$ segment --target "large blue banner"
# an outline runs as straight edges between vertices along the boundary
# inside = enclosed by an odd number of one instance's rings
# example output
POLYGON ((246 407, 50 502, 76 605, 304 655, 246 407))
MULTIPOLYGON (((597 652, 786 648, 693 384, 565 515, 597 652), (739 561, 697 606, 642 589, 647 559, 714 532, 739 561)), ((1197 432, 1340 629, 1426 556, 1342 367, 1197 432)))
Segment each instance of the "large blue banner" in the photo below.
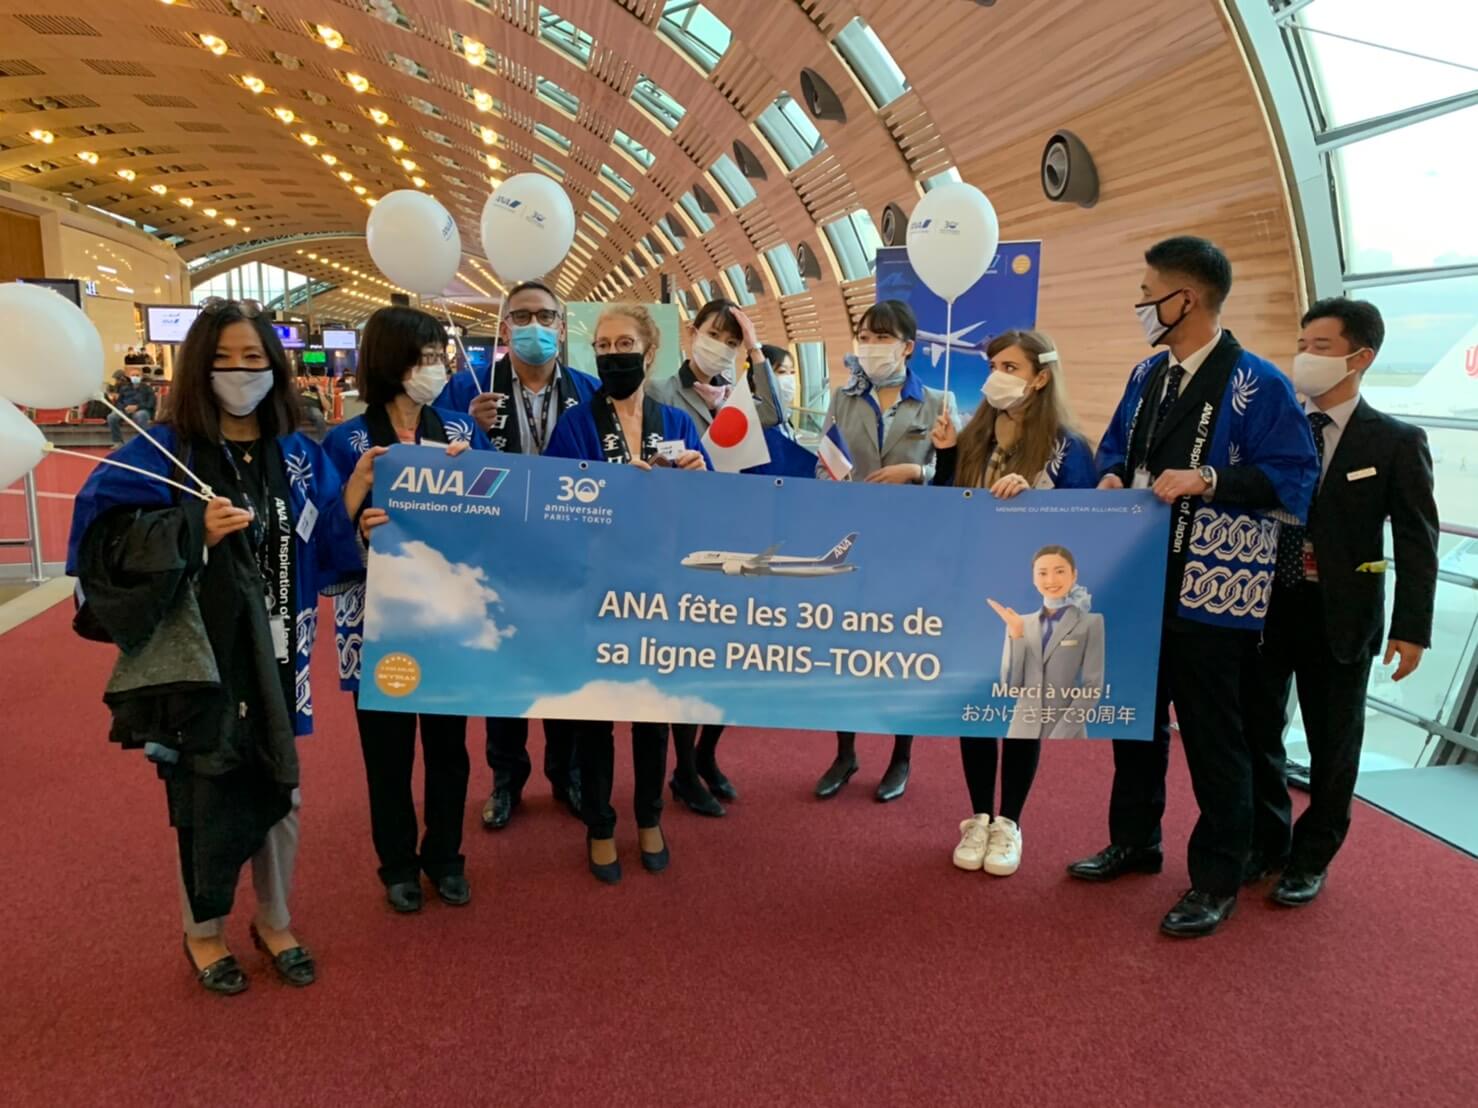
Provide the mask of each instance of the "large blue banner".
POLYGON ((475 451, 450 459, 438 448, 399 446, 377 460, 374 488, 391 521, 375 531, 370 559, 361 698, 367 708, 483 716, 665 721, 936 735, 1013 735, 1145 739, 1151 735, 1169 515, 1148 491, 1028 492, 1006 502, 967 490, 794 480, 629 467, 475 451))
POLYGON ((883 247, 876 252, 876 299, 900 299, 912 306, 921 330, 909 367, 930 387, 943 388, 945 350, 951 353, 951 389, 960 412, 968 416, 980 403, 980 391, 990 367, 985 351, 989 341, 1006 330, 1036 327, 1041 260, 1040 241, 1002 242, 986 274, 955 301, 951 319, 947 319, 945 302, 926 287, 910 265, 905 247, 883 247))

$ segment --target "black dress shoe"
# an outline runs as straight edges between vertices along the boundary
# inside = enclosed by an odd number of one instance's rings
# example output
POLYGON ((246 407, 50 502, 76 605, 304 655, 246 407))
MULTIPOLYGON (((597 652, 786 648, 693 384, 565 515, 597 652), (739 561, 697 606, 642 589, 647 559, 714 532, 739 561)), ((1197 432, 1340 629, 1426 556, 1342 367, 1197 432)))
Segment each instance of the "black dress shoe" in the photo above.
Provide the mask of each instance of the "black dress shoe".
POLYGON ((519 804, 520 798, 507 789, 495 788, 484 807, 482 813, 482 822, 485 829, 492 830, 500 830, 506 827, 510 821, 513 809, 519 804))
POLYGON ((880 802, 890 802, 903 796, 909 780, 911 763, 905 759, 891 762, 875 792, 875 799, 880 802))
POLYGON ((1161 921, 1160 929, 1163 933, 1176 937, 1202 937, 1212 934, 1233 911, 1236 903, 1236 896, 1219 896, 1193 889, 1185 893, 1180 900, 1161 921))
POLYGON ((305 987, 314 983, 316 979, 316 969, 313 957, 307 949, 300 945, 284 950, 274 955, 263 939, 254 922, 250 926, 250 933, 256 947, 271 958, 278 977, 287 984, 297 987, 305 987))
POLYGON ((589 843, 587 843, 587 858, 590 871, 598 880, 605 884, 612 885, 618 884, 622 878, 622 871, 619 859, 607 864, 600 864, 596 862, 589 855, 589 843))
POLYGON ((1284 873, 1270 894, 1270 899, 1277 904, 1289 907, 1298 907, 1310 903, 1321 891, 1325 882, 1326 873, 1312 873, 1290 870, 1284 873))
POLYGON ((712 795, 721 800, 731 802, 738 799, 737 791, 728 778, 722 772, 715 763, 709 764, 700 763, 697 768, 698 775, 703 781, 712 795))
POLYGON ((670 850, 664 833, 662 849, 656 852, 648 852, 644 850, 640 852, 642 867, 651 873, 659 873, 667 869, 670 862, 670 850))
POLYGON ((198 981, 205 990, 221 995, 235 995, 245 991, 248 987, 249 982, 234 956, 229 954, 202 969, 196 964, 186 935, 184 939, 184 952, 198 981))
POLYGON ((423 906, 424 898, 419 880, 393 883, 387 887, 387 900, 396 912, 408 914, 420 911, 423 906))
POLYGON ((855 756, 842 755, 837 758, 819 780, 815 789, 815 795, 819 798, 826 799, 836 795, 859 769, 855 756))
POLYGON ((1070 864, 1066 871, 1072 876, 1082 880, 1102 882, 1113 880, 1127 873, 1159 874, 1163 867, 1163 855, 1159 847, 1125 847, 1111 844, 1097 854, 1070 864))
POLYGON ((675 776, 668 781, 672 795, 692 811, 700 815, 717 818, 725 815, 725 809, 709 792, 703 783, 695 777, 687 782, 675 776))
POLYGON ((1243 885, 1257 884, 1282 872, 1287 864, 1287 855, 1271 856, 1259 853, 1255 853, 1249 857, 1244 870, 1243 885))
POLYGON ((435 882, 436 891, 439 898, 450 906, 462 906, 470 903, 471 893, 470 886, 464 875, 458 874, 443 876, 435 882))

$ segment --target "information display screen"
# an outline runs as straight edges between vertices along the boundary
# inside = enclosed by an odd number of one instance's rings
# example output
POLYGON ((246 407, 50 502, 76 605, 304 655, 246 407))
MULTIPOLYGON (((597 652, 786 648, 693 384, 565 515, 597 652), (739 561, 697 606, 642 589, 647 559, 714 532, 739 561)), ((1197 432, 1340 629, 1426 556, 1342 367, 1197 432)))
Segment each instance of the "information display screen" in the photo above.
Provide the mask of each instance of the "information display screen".
POLYGON ((273 325, 284 348, 302 350, 306 345, 303 326, 299 324, 275 323, 273 325))
POLYGON ((328 329, 323 331, 323 346, 325 350, 357 350, 357 332, 350 330, 340 330, 328 329))
POLYGON ((199 314, 200 309, 194 306, 164 306, 150 305, 145 307, 145 324, 146 340, 153 343, 177 344, 183 342, 189 329, 199 314))

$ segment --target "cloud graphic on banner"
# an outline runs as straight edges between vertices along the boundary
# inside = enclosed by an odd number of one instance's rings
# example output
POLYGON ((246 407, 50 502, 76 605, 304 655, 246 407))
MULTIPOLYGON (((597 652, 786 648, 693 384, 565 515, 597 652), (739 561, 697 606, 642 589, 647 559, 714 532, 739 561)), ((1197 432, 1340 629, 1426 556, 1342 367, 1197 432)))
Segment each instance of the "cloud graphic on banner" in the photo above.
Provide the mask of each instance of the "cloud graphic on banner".
POLYGON ((409 629, 438 632, 456 636, 461 645, 480 650, 497 650, 501 643, 515 633, 515 627, 498 627, 488 608, 501 602, 498 593, 487 585, 485 571, 479 567, 449 561, 443 554, 421 541, 404 542, 397 553, 370 552, 370 572, 375 584, 366 608, 364 639, 376 642, 387 629, 409 629))
POLYGON ((541 696, 524 713, 528 718, 547 719, 609 719, 622 721, 657 722, 677 721, 715 724, 724 722, 722 709, 697 697, 670 695, 660 690, 648 680, 626 683, 607 680, 595 680, 569 693, 541 696))

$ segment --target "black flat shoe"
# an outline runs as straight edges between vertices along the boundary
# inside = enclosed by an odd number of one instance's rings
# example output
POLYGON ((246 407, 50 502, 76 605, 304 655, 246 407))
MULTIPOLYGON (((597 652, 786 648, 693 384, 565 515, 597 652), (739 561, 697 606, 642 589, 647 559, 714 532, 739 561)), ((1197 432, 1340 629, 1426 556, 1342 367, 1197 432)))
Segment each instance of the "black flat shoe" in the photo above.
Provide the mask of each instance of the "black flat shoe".
POLYGON ((730 781, 715 764, 711 765, 700 765, 697 769, 697 773, 712 795, 720 800, 732 802, 738 799, 737 791, 730 781))
POLYGON ((229 954, 202 969, 196 963, 189 947, 188 936, 185 936, 183 942, 184 952, 199 983, 207 991, 221 995, 235 995, 245 991, 248 987, 249 981, 234 956, 229 954))
POLYGON ((438 897, 444 902, 452 906, 464 906, 470 902, 471 894, 470 886, 464 875, 456 874, 440 878, 434 883, 438 897))
POLYGON ((909 780, 911 766, 908 760, 892 761, 875 792, 875 800, 885 803, 903 797, 909 780))
POLYGON ((590 872, 601 882, 610 885, 619 884, 622 878, 622 871, 619 858, 611 863, 607 864, 596 863, 589 855, 589 841, 587 847, 587 859, 590 872))
POLYGON ((640 852, 642 866, 649 872, 655 874, 664 871, 670 863, 670 851, 664 832, 663 845, 660 851, 650 853, 644 850, 640 852))
POLYGON ((513 809, 520 803, 520 799, 509 790, 495 788, 484 807, 481 815, 483 827, 488 830, 500 830, 505 828, 511 820, 513 809))
POLYGON ((857 772, 859 767, 855 756, 839 756, 817 782, 815 792, 816 798, 825 799, 835 796, 857 772))
POLYGON ((1163 855, 1159 847, 1125 847, 1111 844, 1097 854, 1070 864, 1066 869, 1070 875, 1081 880, 1099 882, 1111 881, 1127 873, 1158 874, 1163 870, 1163 855))
POLYGON ((274 955, 265 943, 254 922, 250 926, 250 934, 256 947, 271 958, 278 977, 287 984, 297 987, 305 987, 314 983, 316 979, 316 967, 311 953, 304 947, 300 945, 292 947, 274 955))
POLYGON ((1326 873, 1310 873, 1290 870, 1285 872, 1269 895, 1274 903, 1287 907, 1300 907, 1308 904, 1319 895, 1325 883, 1326 873))
POLYGON ((1220 896, 1192 889, 1187 892, 1162 920, 1160 927, 1161 933, 1180 938, 1189 938, 1209 936, 1234 912, 1237 896, 1220 896))
POLYGON ((424 897, 419 880, 394 883, 387 887, 387 900, 396 912, 406 914, 420 911, 424 903, 424 897))
POLYGON ((683 781, 675 776, 669 780, 669 787, 675 799, 681 802, 690 810, 697 814, 709 817, 717 818, 725 815, 725 809, 709 792, 702 782, 696 778, 690 781, 683 781))

